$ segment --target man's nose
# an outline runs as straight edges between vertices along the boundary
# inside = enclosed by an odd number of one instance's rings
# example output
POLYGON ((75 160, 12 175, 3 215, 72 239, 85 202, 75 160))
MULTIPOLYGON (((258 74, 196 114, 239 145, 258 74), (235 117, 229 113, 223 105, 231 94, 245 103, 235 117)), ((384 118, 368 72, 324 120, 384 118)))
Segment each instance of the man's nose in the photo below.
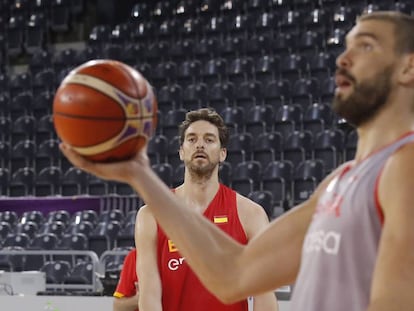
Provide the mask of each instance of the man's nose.
POLYGON ((349 68, 351 64, 351 60, 350 58, 349 51, 345 50, 337 57, 336 62, 336 64, 338 68, 349 68))
POLYGON ((202 140, 198 140, 196 144, 196 148, 199 149, 204 149, 205 145, 204 141, 202 140))

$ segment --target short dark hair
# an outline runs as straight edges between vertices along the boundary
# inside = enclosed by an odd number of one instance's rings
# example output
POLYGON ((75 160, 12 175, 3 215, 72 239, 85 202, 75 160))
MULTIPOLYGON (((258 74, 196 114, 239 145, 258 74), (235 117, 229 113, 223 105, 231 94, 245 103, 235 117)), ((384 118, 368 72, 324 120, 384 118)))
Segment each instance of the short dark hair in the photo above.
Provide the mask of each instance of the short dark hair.
POLYGON ((363 13, 359 18, 358 16, 357 22, 361 21, 374 20, 384 21, 392 23, 394 25, 395 39, 395 46, 394 48, 397 54, 414 53, 414 17, 397 11, 375 11, 370 13, 363 13))
POLYGON ((227 144, 229 136, 229 132, 227 127, 224 122, 223 118, 213 109, 209 108, 202 108, 187 112, 185 120, 180 124, 179 129, 180 145, 182 145, 184 141, 186 131, 191 124, 197 121, 203 120, 208 122, 216 126, 218 130, 221 147, 225 148, 227 144))

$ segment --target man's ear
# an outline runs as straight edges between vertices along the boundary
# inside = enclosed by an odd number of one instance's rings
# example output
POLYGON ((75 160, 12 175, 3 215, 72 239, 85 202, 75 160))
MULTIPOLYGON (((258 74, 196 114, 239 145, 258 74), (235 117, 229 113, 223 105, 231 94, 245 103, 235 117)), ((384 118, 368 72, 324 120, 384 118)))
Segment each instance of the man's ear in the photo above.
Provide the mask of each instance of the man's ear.
POLYGON ((404 84, 414 85, 414 53, 410 53, 404 57, 406 59, 404 59, 402 64, 403 66, 399 76, 399 80, 404 84))
POLYGON ((183 150, 181 145, 179 148, 179 156, 181 161, 183 161, 183 150))
POLYGON ((220 163, 225 161, 225 160, 227 156, 227 149, 225 148, 221 148, 220 155, 220 163))

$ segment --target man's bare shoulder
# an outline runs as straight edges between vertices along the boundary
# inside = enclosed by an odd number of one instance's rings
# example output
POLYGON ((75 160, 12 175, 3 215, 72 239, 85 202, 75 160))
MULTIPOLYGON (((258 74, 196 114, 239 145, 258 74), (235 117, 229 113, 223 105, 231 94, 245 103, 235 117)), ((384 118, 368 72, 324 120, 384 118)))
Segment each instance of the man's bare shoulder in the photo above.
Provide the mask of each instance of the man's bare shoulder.
POLYGON ((136 227, 142 227, 140 226, 148 227, 148 225, 152 225, 156 224, 156 221, 150 209, 147 205, 143 205, 138 211, 137 213, 136 220, 136 227))
POLYGON ((247 197, 237 193, 236 197, 239 216, 254 217, 267 217, 267 216, 263 207, 257 203, 247 197))
POLYGON ((414 142, 412 142, 404 145, 395 151, 387 160, 385 166, 385 170, 387 167, 393 170, 395 169, 404 171, 406 169, 410 169, 414 168, 414 161, 412 161, 412 160, 414 156, 414 142))
POLYGON ((413 160, 412 162, 412 158, 414 155, 414 142, 410 142, 410 143, 405 144, 395 151, 388 160, 387 162, 391 162, 396 161, 394 162, 400 163, 401 161, 408 162, 403 164, 404 166, 408 164, 414 164, 413 160))
POLYGON ((388 205, 393 206, 392 202, 396 199, 396 196, 403 196, 409 198, 413 196, 414 179, 412 177, 414 173, 414 163, 413 159, 414 153, 414 142, 403 146, 392 154, 387 160, 382 171, 380 179, 379 189, 380 201, 384 203, 388 201, 390 204, 384 204, 383 208, 388 205))
POLYGON ((250 199, 238 193, 236 197, 237 202, 237 206, 238 214, 240 221, 245 231, 246 235, 249 240, 267 226, 269 222, 267 215, 263 207, 250 199))

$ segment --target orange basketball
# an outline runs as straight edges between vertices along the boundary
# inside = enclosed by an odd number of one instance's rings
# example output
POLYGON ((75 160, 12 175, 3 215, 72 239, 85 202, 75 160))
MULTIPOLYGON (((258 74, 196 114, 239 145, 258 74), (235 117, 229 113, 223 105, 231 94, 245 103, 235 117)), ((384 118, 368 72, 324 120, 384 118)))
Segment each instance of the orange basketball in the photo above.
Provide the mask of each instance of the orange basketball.
POLYGON ((71 145, 75 151, 91 160, 101 162, 107 162, 123 160, 129 158, 145 145, 149 138, 154 134, 157 121, 157 102, 151 86, 139 72, 124 63, 112 60, 92 60, 76 68, 67 75, 57 90, 53 101, 53 116, 54 124, 57 134, 61 140, 71 145))

